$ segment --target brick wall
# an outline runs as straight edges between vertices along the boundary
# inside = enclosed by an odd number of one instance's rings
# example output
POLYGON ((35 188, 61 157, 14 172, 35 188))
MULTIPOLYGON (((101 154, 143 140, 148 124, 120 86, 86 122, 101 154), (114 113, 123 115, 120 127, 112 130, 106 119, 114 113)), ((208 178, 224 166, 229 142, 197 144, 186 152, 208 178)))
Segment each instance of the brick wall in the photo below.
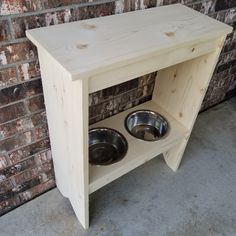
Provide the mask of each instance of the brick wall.
MULTIPOLYGON (((54 176, 45 109, 44 104, 39 65, 37 57, 37 49, 25 38, 25 30, 33 28, 63 23, 124 12, 180 2, 187 5, 212 17, 236 27, 236 0, 122 0, 5 0, 1 0, 0 5, 0 125, 0 215, 16 207, 55 186, 54 176)), ((90 123, 93 123, 143 102, 151 99, 156 72, 108 89, 91 94, 89 100, 90 123)), ((236 67, 235 63, 236 55, 235 45, 236 41, 236 35, 235 31, 228 37, 204 101, 203 110, 233 95, 236 89, 236 67)))

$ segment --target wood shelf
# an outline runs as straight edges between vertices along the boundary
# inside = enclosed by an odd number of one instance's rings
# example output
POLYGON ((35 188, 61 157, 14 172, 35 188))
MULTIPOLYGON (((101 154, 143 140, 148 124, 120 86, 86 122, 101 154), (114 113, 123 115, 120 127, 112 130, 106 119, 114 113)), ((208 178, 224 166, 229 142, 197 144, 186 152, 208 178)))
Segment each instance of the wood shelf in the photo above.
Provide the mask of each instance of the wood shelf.
POLYGON ((104 17, 97 18, 29 30, 26 31, 27 37, 37 46, 46 108, 54 167, 57 186, 63 196, 69 198, 78 219, 84 228, 89 228, 89 194, 163 152, 166 164, 174 171, 178 170, 187 142, 207 89, 226 37, 232 31, 231 27, 180 4, 172 5, 104 17), (129 147, 126 157, 121 161, 110 166, 102 167, 89 166, 88 139, 88 119, 89 93, 113 86, 158 70, 152 101, 123 112, 91 126, 92 127, 102 126, 114 128, 121 132, 127 139, 129 147), (155 142, 147 142, 136 139, 126 132, 124 125, 124 118, 130 111, 142 108, 153 110, 158 112, 167 118, 170 124, 170 131, 167 137, 155 142))
POLYGON ((163 109, 152 101, 149 101, 133 108, 101 121, 97 123, 90 126, 90 128, 101 127, 107 127, 115 129, 120 132, 124 135, 128 142, 128 151, 124 159, 120 161, 109 166, 97 166, 89 165, 89 193, 93 192, 128 172, 133 169, 150 160, 160 154, 166 151, 175 146, 188 136, 188 130, 182 125, 163 109), (169 121, 170 129, 168 135, 164 138, 160 140, 152 142, 148 142, 141 140, 135 138, 128 133, 125 128, 124 123, 125 118, 130 112, 141 109, 147 109, 155 111, 159 113, 165 117, 169 121))

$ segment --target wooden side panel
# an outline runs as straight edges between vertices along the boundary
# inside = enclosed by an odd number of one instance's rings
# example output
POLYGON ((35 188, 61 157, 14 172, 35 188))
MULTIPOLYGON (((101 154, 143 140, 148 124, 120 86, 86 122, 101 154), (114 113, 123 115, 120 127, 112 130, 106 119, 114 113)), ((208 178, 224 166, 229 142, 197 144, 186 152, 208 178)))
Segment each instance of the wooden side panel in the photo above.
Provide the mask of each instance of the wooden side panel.
POLYGON ((77 217, 83 226, 87 228, 89 223, 88 218, 88 89, 87 82, 79 81, 72 82, 70 76, 66 71, 59 68, 57 63, 54 60, 45 50, 40 48, 39 50, 39 55, 42 78, 45 101, 48 121, 53 160, 57 186, 61 193, 70 200, 77 217))
POLYGON ((179 165, 190 134, 201 105, 201 104, 206 92, 221 50, 224 42, 225 37, 214 40, 217 42, 217 46, 214 52, 202 56, 167 68, 160 71, 157 76, 157 83, 156 83, 153 95, 153 100, 174 117, 188 129, 189 133, 185 140, 178 146, 174 147, 164 154, 166 162, 172 170, 177 170, 179 165))
POLYGON ((69 145, 70 155, 70 172, 68 184, 72 185, 71 186, 71 194, 69 197, 72 205, 77 217, 84 228, 88 228, 89 224, 89 205, 88 198, 89 194, 88 190, 89 186, 88 177, 88 115, 88 86, 87 81, 75 81, 71 83, 68 90, 71 94, 71 99, 69 102, 70 110, 68 114, 69 145))

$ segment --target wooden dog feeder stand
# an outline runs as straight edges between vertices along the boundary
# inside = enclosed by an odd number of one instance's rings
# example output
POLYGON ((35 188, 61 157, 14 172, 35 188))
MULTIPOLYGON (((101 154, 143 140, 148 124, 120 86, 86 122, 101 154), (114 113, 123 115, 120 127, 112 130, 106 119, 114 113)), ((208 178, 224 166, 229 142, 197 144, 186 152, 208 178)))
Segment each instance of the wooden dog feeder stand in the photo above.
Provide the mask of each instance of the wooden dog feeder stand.
POLYGON ((37 47, 39 56, 45 100, 57 186, 60 191, 65 197, 69 198, 77 217, 85 229, 89 227, 89 194, 93 192, 156 156, 162 153, 167 164, 172 170, 176 171, 179 165, 193 126, 223 45, 226 35, 232 31, 231 27, 219 22, 180 4, 86 20, 65 24, 35 29, 27 31, 27 36, 37 47), (88 98, 90 93, 124 82, 158 70, 158 72, 152 100, 99 122, 90 127, 110 127, 119 131, 126 137, 129 147, 126 157, 121 161, 109 166, 99 167, 89 165, 88 158, 88 98), (154 110, 166 117, 170 125, 170 130, 167 137, 155 142, 146 142, 135 138, 128 133, 124 126, 124 120, 127 114, 133 110, 144 109, 154 110))

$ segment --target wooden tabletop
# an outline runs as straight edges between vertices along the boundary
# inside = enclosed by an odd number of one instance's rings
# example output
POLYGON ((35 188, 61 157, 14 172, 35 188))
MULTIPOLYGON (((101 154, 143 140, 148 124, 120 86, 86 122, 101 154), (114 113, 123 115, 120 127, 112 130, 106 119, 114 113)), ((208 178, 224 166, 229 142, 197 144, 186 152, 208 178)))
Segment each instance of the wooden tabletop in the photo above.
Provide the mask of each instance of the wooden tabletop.
POLYGON ((154 8, 121 14, 52 26, 29 30, 26 33, 28 38, 40 49, 44 49, 68 72, 72 75, 72 79, 81 79, 88 78, 102 72, 114 69, 124 65, 131 64, 149 57, 163 54, 168 50, 174 49, 190 43, 205 41, 230 33, 232 30, 231 26, 226 25, 198 12, 179 4, 154 8))

